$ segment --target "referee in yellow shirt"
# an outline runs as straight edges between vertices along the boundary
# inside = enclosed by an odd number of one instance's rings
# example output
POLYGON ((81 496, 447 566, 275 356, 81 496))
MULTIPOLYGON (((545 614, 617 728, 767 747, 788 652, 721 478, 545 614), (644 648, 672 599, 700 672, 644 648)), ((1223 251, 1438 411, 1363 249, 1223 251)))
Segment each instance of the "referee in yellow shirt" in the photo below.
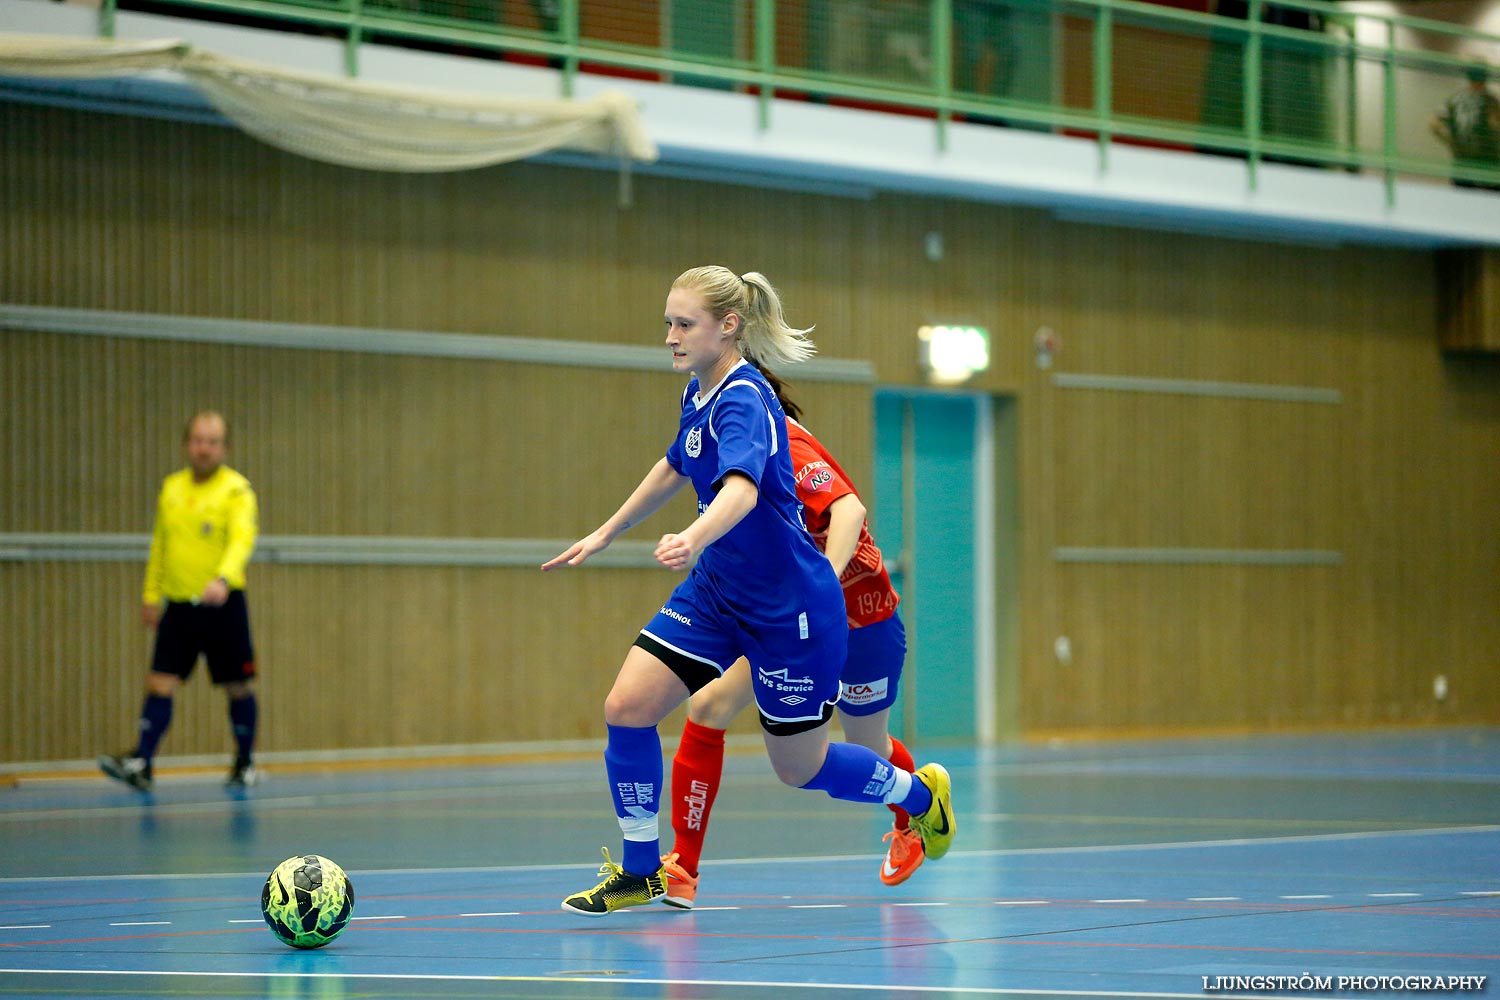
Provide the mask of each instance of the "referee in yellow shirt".
POLYGON ((174 692, 195 668, 200 654, 206 659, 213 682, 225 689, 237 754, 225 786, 237 789, 257 782, 252 754, 257 724, 257 704, 250 686, 256 670, 244 589, 246 568, 258 534, 257 502, 247 478, 225 465, 229 434, 226 420, 214 411, 202 411, 190 419, 183 437, 189 466, 166 477, 160 493, 144 587, 143 621, 157 632, 135 749, 127 754, 101 756, 98 763, 104 773, 140 791, 149 791, 153 784, 152 760, 171 720, 174 692))

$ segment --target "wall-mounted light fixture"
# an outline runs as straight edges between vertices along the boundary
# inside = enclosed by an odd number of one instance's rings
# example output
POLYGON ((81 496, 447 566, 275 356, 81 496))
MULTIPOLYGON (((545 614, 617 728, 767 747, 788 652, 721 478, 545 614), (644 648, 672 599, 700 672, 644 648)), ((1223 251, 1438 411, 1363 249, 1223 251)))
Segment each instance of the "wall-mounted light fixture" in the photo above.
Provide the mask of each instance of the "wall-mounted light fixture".
POLYGON ((989 365, 988 331, 982 327, 954 325, 935 325, 919 327, 919 367, 928 381, 940 385, 956 385, 965 382, 977 372, 986 371, 989 365))

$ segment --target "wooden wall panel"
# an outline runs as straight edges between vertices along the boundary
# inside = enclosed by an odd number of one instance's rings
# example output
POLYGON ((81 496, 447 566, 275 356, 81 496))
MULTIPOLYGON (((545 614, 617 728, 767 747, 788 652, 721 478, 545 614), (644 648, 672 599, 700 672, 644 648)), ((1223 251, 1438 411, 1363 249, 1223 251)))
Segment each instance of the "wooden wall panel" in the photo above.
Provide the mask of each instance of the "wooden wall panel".
MULTIPOLYGON (((0 649, 0 689, 4 695, 4 725, 0 729, 0 757, 7 761, 88 757, 132 745, 150 650, 149 637, 139 618, 140 568, 112 564, 19 564, 0 561, 0 649)), ((198 746, 212 723, 222 747, 230 745, 222 697, 206 713, 208 684, 196 684, 184 693, 174 739, 184 746, 198 746)))
POLYGON ((1476 494, 1494 500, 1495 421, 1476 388, 1498 372, 1466 368, 1461 380, 1426 337, 1434 292, 1425 255, 1394 251, 1274 247, 1235 240, 1176 240, 1077 226, 1056 233, 1047 254, 1079 265, 1038 275, 1063 340, 1062 367, 1068 371, 1334 389, 1343 401, 1332 405, 1061 388, 1039 371, 1025 396, 1035 420, 1026 441, 1028 520, 1028 597, 1039 602, 1025 662, 1026 720, 1037 729, 1073 730, 1419 722, 1493 716, 1500 690, 1481 665, 1490 654, 1452 656, 1450 635, 1459 633, 1491 650, 1497 630, 1458 589, 1493 591, 1476 565, 1498 566, 1495 526, 1468 507, 1476 494), (1058 546, 1332 550, 1344 556, 1338 567, 1053 565, 1048 548, 1058 546), (1434 675, 1463 670, 1466 700, 1433 698, 1434 675), (1465 435, 1441 409, 1457 401, 1459 383, 1474 424, 1465 435), (1058 634, 1072 639, 1073 662, 1058 664, 1049 645, 1058 634), (1449 548, 1455 530, 1477 547, 1476 559, 1456 558, 1449 548))
POLYGON ((1063 546, 1264 549, 1333 549, 1331 490, 1319 490, 1312 473, 1329 456, 1339 437, 1341 410, 1337 405, 1279 402, 1083 389, 1054 389, 1055 432, 1074 445, 1059 454, 1053 484, 1063 546))
MULTIPOLYGON (((266 534, 556 538, 559 550, 611 514, 660 455, 674 430, 681 377, 665 374, 10 332, 0 340, 0 384, 8 388, 0 438, 8 484, 0 496, 0 532, 148 532, 160 478, 182 464, 178 443, 185 414, 196 406, 219 405, 235 419, 233 463, 256 485, 266 534)), ((603 698, 630 641, 678 579, 666 571, 589 569, 543 577, 539 570, 252 565, 248 583, 266 707, 265 750, 578 739, 597 731, 603 698)), ((5 759, 73 759, 116 748, 96 745, 102 733, 126 740, 151 642, 137 622, 141 564, 0 563, 0 592, 19 596, 0 611, 0 680, 18 696, 7 701, 5 759), (35 693, 25 683, 34 671, 50 683, 35 693)), ((793 388, 829 445, 850 457, 850 473, 869 479, 869 386, 804 382, 793 388)), ((189 684, 173 730, 170 753, 209 753, 224 744, 223 705, 197 691, 189 684)), ((647 540, 694 517, 690 489, 631 537, 647 540)))
MULTIPOLYGON (((710 261, 767 272, 827 356, 871 360, 881 384, 916 383, 915 328, 933 321, 973 322, 991 329, 993 366, 975 387, 1017 398, 1021 534, 1020 571, 1020 704, 1004 708, 1026 734, 1500 719, 1500 528, 1500 373, 1487 357, 1445 356, 1437 349, 1435 267, 1427 253, 1356 247, 1285 246, 1063 222, 1042 210, 893 195, 843 197, 637 176, 633 208, 620 209, 614 173, 521 164, 449 175, 388 176, 301 162, 226 129, 11 106, 0 139, 0 300, 16 303, 618 343, 657 344, 666 286, 683 268, 710 261), (1058 546, 1328 549, 1343 553, 1339 566, 1126 566, 1055 561, 1058 546), (1113 392, 1057 386, 1057 372, 1318 387, 1342 394, 1333 405, 1113 392), (1044 324, 1062 339, 1053 369, 1033 365, 1032 336, 1044 324), (1075 640, 1071 665, 1052 655, 1057 635, 1075 640), (1435 702, 1431 678, 1441 669, 1452 694, 1435 702)), ((268 533, 577 538, 617 507, 669 438, 679 379, 650 373, 0 332, 0 531, 146 531, 159 478, 176 466, 182 419, 199 405, 223 406, 235 421, 235 462, 258 486, 268 533)), ((280 749, 587 736, 598 732, 599 701, 634 630, 671 581, 651 571, 596 571, 556 580, 521 571, 256 566, 251 595, 266 666, 268 746, 280 749), (327 717, 299 703, 362 687, 371 694, 327 717)), ((0 670, 6 754, 52 758, 98 753, 97 730, 133 715, 146 643, 134 619, 140 567, 0 563, 0 670), (30 699, 32 664, 45 671, 51 704, 30 699), (89 663, 130 664, 107 678, 89 663)), ((810 422, 862 484, 870 481, 869 387, 808 382, 791 375, 810 422)), ((173 751, 223 746, 223 713, 205 684, 199 711, 186 708, 173 751)))
MULTIPOLYGON (((548 574, 532 569, 278 566, 255 565, 248 590, 259 671, 257 686, 262 706, 261 748, 270 751, 579 739, 602 735, 602 703, 636 630, 654 613, 675 579, 664 570, 594 570, 548 574)), ((130 744, 150 651, 150 634, 138 623, 140 567, 126 564, 0 563, 0 589, 9 596, 0 614, 6 725, 0 736, 0 760, 78 759, 130 744)), ((201 670, 183 688, 164 751, 173 755, 230 752, 224 703, 201 670)))
POLYGON ((1448 529, 1438 571, 1446 581, 1444 616, 1439 619, 1441 662, 1449 678, 1453 710, 1467 717, 1489 717, 1496 700, 1496 664, 1500 664, 1500 628, 1495 591, 1500 574, 1500 448, 1500 358, 1484 356, 1446 359, 1441 374, 1441 431, 1447 475, 1440 498, 1448 529))
POLYGON ((1500 352, 1500 252, 1490 248, 1462 248, 1438 251, 1437 256, 1439 302, 1438 333, 1440 342, 1446 350, 1500 352))
POLYGON ((232 420, 232 465, 251 477, 264 507, 262 527, 267 533, 511 537, 562 536, 617 495, 622 500, 672 438, 681 379, 668 374, 603 372, 589 369, 10 332, 0 364, 28 418, 6 423, 0 434, 12 464, 10 488, 0 500, 0 523, 15 531, 147 531, 161 477, 181 466, 180 433, 188 415, 200 406, 220 408, 232 420), (613 444, 581 468, 565 459, 606 434, 613 444))
MULTIPOLYGON (((8 332, 0 354, 0 377, 12 416, 0 425, 8 488, 0 493, 0 532, 148 532, 161 478, 182 465, 181 434, 188 415, 200 407, 220 408, 232 420, 231 465, 250 477, 262 504, 262 531, 273 534, 529 538, 579 536, 616 509, 669 444, 675 432, 682 378, 678 375, 555 366, 8 332)), ((850 473, 868 475, 868 386, 791 380, 792 391, 821 435, 851 454, 850 473)), ((692 513, 686 497, 674 501, 679 517, 692 513)))

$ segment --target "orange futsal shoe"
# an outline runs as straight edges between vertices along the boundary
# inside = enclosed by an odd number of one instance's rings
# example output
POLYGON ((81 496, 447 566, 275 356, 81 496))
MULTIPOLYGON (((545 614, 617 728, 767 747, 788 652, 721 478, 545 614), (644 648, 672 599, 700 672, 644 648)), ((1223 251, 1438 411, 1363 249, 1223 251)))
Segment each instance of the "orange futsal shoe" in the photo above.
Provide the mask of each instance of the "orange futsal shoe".
POLYGON ((885 885, 892 886, 898 885, 910 878, 925 860, 925 852, 921 838, 914 830, 894 828, 882 840, 890 842, 887 855, 881 866, 880 878, 885 885))
POLYGON ((675 852, 662 857, 667 890, 661 900, 668 905, 684 909, 693 909, 699 877, 690 876, 678 862, 679 855, 675 852))

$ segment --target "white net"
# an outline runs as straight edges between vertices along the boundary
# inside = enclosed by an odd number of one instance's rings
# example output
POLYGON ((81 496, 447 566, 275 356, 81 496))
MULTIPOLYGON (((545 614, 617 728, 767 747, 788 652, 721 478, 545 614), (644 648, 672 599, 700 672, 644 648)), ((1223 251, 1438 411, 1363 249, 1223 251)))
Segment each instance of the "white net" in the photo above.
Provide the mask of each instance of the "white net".
POLYGON ((641 123, 633 99, 611 91, 587 100, 482 97, 416 88, 402 88, 281 69, 213 54, 175 40, 121 41, 0 33, 0 75, 62 78, 117 77, 163 70, 179 73, 229 119, 264 142, 316 160, 372 170, 419 172, 470 169, 524 158, 561 148, 648 162, 656 160, 657 150, 641 123))

